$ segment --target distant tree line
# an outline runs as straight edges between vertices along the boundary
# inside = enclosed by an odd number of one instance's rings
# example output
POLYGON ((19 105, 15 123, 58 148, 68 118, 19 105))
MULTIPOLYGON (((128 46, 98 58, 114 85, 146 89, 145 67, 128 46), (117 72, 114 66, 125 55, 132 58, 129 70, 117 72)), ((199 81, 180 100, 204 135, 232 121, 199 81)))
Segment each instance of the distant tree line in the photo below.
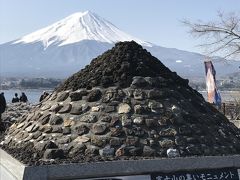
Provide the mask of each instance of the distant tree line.
MULTIPOLYGON (((218 89, 223 91, 226 90, 239 90, 240 85, 240 81, 217 81, 217 87, 218 89)), ((194 89, 198 91, 202 91, 206 90, 206 83, 204 82, 190 82, 190 84, 189 85, 194 89)))
POLYGON ((25 88, 54 88, 59 85, 62 81, 61 79, 45 78, 34 78, 30 79, 22 79, 19 84, 20 87, 25 88))

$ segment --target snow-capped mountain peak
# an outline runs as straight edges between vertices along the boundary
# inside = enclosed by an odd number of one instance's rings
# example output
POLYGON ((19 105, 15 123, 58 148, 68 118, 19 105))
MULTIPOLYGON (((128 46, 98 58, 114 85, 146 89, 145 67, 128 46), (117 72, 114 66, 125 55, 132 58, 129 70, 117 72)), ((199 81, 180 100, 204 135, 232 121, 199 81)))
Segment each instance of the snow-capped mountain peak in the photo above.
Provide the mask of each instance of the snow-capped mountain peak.
POLYGON ((79 42, 83 40, 93 40, 101 42, 114 43, 121 41, 128 41, 133 40, 140 44, 144 46, 151 47, 153 46, 153 44, 143 41, 128 34, 122 31, 115 26, 111 23, 97 15, 89 11, 83 12, 78 12, 71 15, 49 26, 32 33, 21 38, 14 42, 12 44, 21 43, 27 43, 42 42, 45 48, 53 44, 60 46, 71 44, 79 42))

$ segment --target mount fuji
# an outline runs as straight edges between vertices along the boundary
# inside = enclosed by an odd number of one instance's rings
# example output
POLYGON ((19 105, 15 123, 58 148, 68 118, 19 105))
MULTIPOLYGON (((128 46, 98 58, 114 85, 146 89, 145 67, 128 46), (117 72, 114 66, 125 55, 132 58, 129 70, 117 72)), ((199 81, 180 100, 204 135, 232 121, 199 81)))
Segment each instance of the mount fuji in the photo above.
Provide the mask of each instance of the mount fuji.
MULTIPOLYGON (((77 71, 87 65, 91 60, 104 52, 114 46, 114 44, 120 41, 129 41, 133 40, 140 44, 163 62, 167 66, 172 70, 185 77, 192 76, 204 76, 204 68, 203 66, 204 56, 200 54, 191 52, 184 51, 172 48, 166 48, 141 40, 122 31, 114 25, 96 14, 88 11, 73 14, 49 26, 32 33, 16 40, 6 43, 0 45, 0 71, 2 76, 24 76, 39 77, 39 76, 64 78, 77 71)), ((238 71, 238 62, 232 61, 227 64, 222 61, 217 57, 214 61, 216 69, 225 69, 220 71, 220 75, 222 75, 238 71)))

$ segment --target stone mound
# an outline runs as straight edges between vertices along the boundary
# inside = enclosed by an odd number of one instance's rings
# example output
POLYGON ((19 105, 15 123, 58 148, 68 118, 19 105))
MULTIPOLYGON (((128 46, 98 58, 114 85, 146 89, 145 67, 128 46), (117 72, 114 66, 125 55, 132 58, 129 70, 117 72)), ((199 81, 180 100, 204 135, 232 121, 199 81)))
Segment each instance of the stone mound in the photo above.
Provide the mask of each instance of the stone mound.
POLYGON ((124 42, 116 44, 113 49, 93 60, 91 64, 65 81, 54 93, 50 95, 30 113, 22 117, 8 129, 7 135, 6 135, 1 147, 26 164, 38 164, 98 161, 108 160, 174 157, 220 155, 237 154, 240 150, 240 131, 212 106, 204 101, 203 97, 189 86, 187 80, 182 79, 167 68, 158 60, 140 46, 134 42, 124 42))

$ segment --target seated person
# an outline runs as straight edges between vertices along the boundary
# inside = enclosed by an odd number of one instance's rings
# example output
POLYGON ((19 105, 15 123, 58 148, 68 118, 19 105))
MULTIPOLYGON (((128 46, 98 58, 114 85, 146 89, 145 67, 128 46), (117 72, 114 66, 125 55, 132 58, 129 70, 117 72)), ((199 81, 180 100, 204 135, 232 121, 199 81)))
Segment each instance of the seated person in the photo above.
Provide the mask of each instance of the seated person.
POLYGON ((18 94, 16 93, 15 92, 15 97, 12 98, 12 103, 20 102, 19 101, 18 94))
POLYGON ((27 102, 28 100, 28 99, 25 93, 23 91, 22 94, 20 97, 20 102, 27 102))
POLYGON ((44 91, 42 95, 40 97, 39 102, 43 101, 49 94, 48 92, 44 91))

